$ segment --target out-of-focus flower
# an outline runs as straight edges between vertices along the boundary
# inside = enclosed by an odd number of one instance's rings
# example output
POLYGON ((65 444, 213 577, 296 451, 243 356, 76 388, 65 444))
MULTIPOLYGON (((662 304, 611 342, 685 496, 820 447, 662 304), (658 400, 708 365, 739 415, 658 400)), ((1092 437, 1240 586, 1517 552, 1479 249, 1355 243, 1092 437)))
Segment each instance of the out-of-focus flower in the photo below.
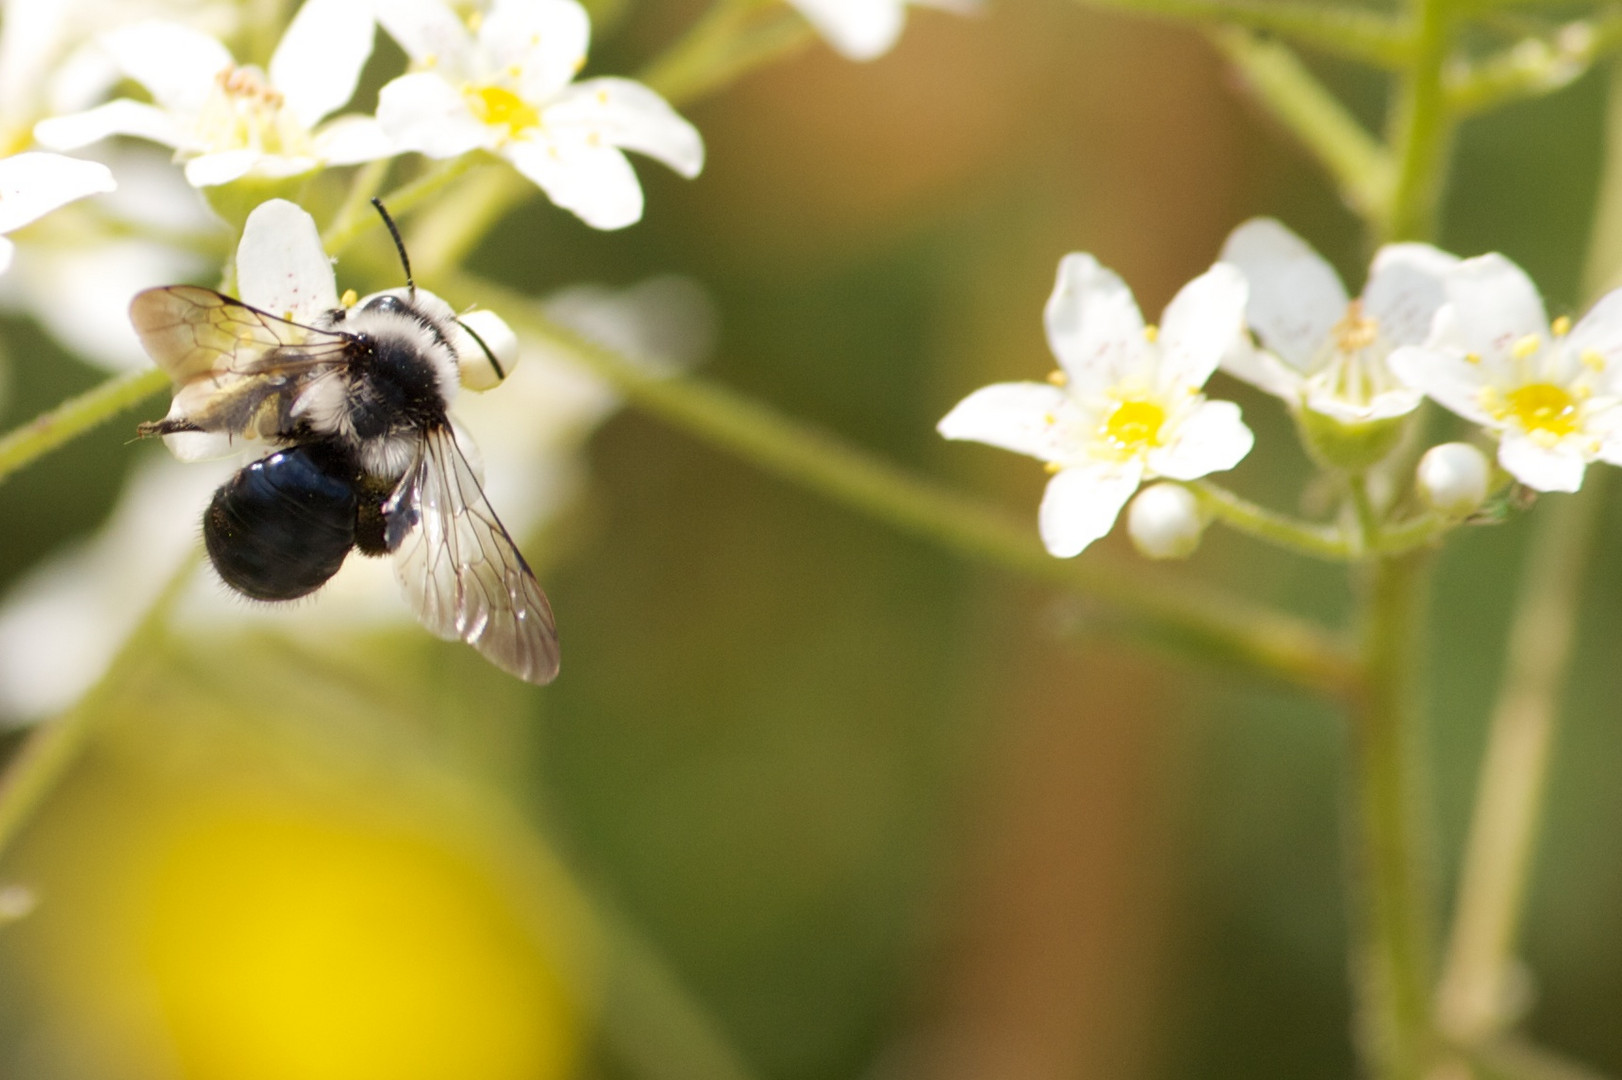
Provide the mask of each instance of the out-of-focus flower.
MULTIPOLYGON (((849 59, 862 61, 874 59, 889 51, 896 44, 904 25, 907 0, 788 0, 836 50, 849 59)), ((977 11, 979 4, 974 0, 912 0, 913 4, 961 12, 977 11)))
POLYGON ((157 282, 194 280, 215 261, 203 253, 216 246, 221 227, 198 195, 155 147, 139 144, 107 145, 92 151, 117 177, 118 189, 94 201, 66 207, 18 235, 13 268, 0 279, 0 307, 33 317, 65 348, 87 362, 111 371, 131 370, 150 364, 126 316, 131 295, 157 282))
POLYGON ((1233 402, 1208 401, 1200 391, 1220 360, 1242 337, 1247 287, 1238 269, 1220 263, 1184 287, 1167 307, 1161 328, 1146 326, 1128 287, 1088 254, 1071 254, 1061 262, 1057 283, 1046 309, 1047 338, 1062 367, 1045 383, 1002 383, 983 388, 962 401, 937 426, 943 437, 984 442, 1044 460, 1053 474, 1040 508, 1040 532, 1050 554, 1070 558, 1110 530, 1123 506, 1146 478, 1190 480, 1235 466, 1250 450, 1254 439, 1233 402))
POLYGON ((1146 488, 1133 499, 1128 512, 1128 533, 1138 551, 1146 557, 1154 559, 1187 559, 1198 548, 1206 523, 1194 494, 1181 484, 1157 483, 1146 488))
POLYGON ((1466 443, 1453 442, 1432 447, 1421 458, 1416 471, 1416 489, 1421 499, 1431 508, 1449 517, 1461 519, 1480 509, 1489 494, 1491 467, 1484 454, 1474 446, 1466 443))
POLYGON ((209 35, 177 23, 150 21, 115 29, 99 39, 121 71, 151 92, 154 105, 123 98, 80 113, 43 120, 34 129, 39 142, 57 149, 74 149, 119 133, 146 139, 174 148, 193 187, 223 185, 247 176, 270 179, 301 175, 326 165, 346 165, 388 156, 396 151, 373 118, 353 115, 319 122, 349 101, 372 47, 374 24, 369 5, 348 0, 306 0, 279 43, 267 70, 237 65, 225 47, 209 35))
POLYGON ((622 150, 650 155, 689 179, 701 171, 705 150, 698 132, 653 91, 634 81, 611 77, 572 82, 585 60, 590 32, 589 16, 575 0, 498 0, 465 23, 439 0, 394 0, 378 7, 378 19, 421 70, 396 78, 379 92, 378 120, 400 147, 439 159, 483 149, 500 154, 558 204, 594 227, 613 230, 640 220, 644 194, 622 150))
POLYGON ((1238 267, 1251 283, 1247 317, 1264 349, 1240 348, 1224 358, 1223 369, 1284 400, 1300 418, 1310 441, 1335 464, 1360 468, 1385 455, 1400 430, 1390 422, 1415 410, 1423 396, 1397 379, 1386 362, 1393 349, 1422 342, 1443 299, 1442 277, 1459 260, 1429 245, 1410 243, 1387 245, 1376 253, 1362 297, 1351 300, 1334 269, 1297 235, 1272 218, 1256 218, 1236 228, 1223 246, 1221 259, 1238 267))
MULTIPOLYGON (((69 203, 92 194, 112 191, 117 186, 111 172, 105 165, 49 153, 28 152, 0 159, 0 234, 8 234, 69 203)), ((11 266, 15 248, 12 240, 0 236, 0 273, 11 266)))
POLYGON ((1539 491, 1577 491, 1589 461, 1622 462, 1622 290, 1608 294, 1574 327, 1563 317, 1550 326, 1539 292, 1523 271, 1508 259, 1495 253, 1460 262, 1445 278, 1446 300, 1424 345, 1401 348, 1391 356, 1391 368, 1405 383, 1500 438, 1498 462, 1522 483, 1539 491))

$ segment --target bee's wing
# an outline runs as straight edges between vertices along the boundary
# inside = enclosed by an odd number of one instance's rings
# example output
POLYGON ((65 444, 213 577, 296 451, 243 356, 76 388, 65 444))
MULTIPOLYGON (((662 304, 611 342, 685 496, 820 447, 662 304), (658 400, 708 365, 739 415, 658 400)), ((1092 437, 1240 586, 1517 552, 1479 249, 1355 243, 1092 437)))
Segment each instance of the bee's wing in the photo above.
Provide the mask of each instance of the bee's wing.
POLYGON ((387 542, 404 595, 420 622, 437 637, 467 641, 498 667, 531 683, 544 684, 555 678, 559 667, 559 649, 552 612, 542 589, 486 499, 448 424, 429 429, 417 461, 384 506, 387 542))
POLYGON ((343 362, 351 343, 349 337, 284 320, 209 289, 183 285, 146 289, 133 298, 130 310, 131 320, 147 352, 176 385, 175 402, 166 420, 142 427, 145 433, 200 431, 270 437, 285 434, 294 402, 305 387, 343 362))

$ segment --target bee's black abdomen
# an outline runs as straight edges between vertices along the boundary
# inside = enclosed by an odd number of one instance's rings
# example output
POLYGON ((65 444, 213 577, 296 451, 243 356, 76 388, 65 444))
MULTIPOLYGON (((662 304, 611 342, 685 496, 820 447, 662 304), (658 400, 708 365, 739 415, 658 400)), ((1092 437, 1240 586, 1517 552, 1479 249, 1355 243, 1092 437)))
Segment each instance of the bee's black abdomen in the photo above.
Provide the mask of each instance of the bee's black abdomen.
POLYGON ((317 444, 291 447, 246 466, 217 491, 203 518, 204 543, 217 572, 228 585, 252 599, 273 601, 296 599, 317 589, 336 572, 355 543, 357 508, 354 467, 340 454, 317 444))

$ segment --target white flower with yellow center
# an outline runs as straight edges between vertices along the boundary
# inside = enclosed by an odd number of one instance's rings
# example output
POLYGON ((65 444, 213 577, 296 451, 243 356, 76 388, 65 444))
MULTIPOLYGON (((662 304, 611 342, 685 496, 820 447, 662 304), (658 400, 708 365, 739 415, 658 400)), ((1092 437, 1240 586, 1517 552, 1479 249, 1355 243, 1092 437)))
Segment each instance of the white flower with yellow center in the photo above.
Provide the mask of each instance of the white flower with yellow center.
POLYGON ((1184 287, 1167 307, 1160 327, 1146 326, 1128 287, 1088 254, 1071 254, 1061 262, 1057 283, 1045 311, 1047 335, 1061 368, 1045 383, 1004 383, 981 388, 962 402, 937 425, 943 437, 983 442, 1044 460, 1052 474, 1039 513, 1040 533, 1050 554, 1071 558, 1110 530, 1124 505, 1143 481, 1158 477, 1186 481, 1235 466, 1249 451, 1254 439, 1233 402, 1208 401, 1200 391, 1223 355, 1241 339, 1248 286, 1237 269, 1220 263, 1184 287))
POLYGON ((1578 491, 1588 462, 1596 460, 1622 465, 1622 290, 1606 295, 1574 328, 1564 316, 1550 325, 1538 290, 1519 267, 1497 253, 1463 261, 1445 277, 1446 300, 1424 345, 1400 349, 1391 356, 1391 367, 1403 381, 1450 410, 1498 435, 1500 465, 1527 486, 1540 491, 1578 491))
POLYGON ((173 148, 194 188, 226 184, 248 175, 270 179, 301 175, 326 165, 346 165, 388 156, 396 151, 371 117, 343 116, 321 124, 322 119, 349 102, 372 48, 374 22, 368 5, 350 0, 307 0, 287 29, 266 70, 238 64, 215 38, 175 22, 142 22, 110 31, 98 40, 123 73, 149 90, 153 104, 120 98, 84 112, 47 119, 34 127, 40 143, 58 149, 73 149, 119 134, 147 139, 173 148))
POLYGON ((1376 252, 1362 297, 1351 300, 1333 267, 1292 231, 1271 218, 1255 218, 1233 230, 1219 258, 1240 268, 1251 285, 1246 317, 1264 348, 1239 350, 1224 359, 1223 369, 1287 402, 1348 426, 1404 416, 1418 407, 1423 395, 1395 378, 1386 361, 1394 348, 1422 343, 1443 300, 1442 278, 1459 260, 1429 245, 1413 243, 1387 245, 1376 252))
MULTIPOLYGON (((904 26, 906 0, 788 0, 837 51, 848 59, 862 61, 874 59, 889 51, 896 43, 904 26)), ((976 10, 979 5, 975 0, 912 0, 916 4, 961 12, 976 10)))
POLYGON ((481 150, 498 153, 562 207, 599 229, 622 228, 642 218, 644 194, 623 150, 632 150, 658 159, 685 177, 695 177, 703 167, 704 149, 699 133, 655 92, 631 80, 607 77, 573 82, 585 60, 590 33, 589 17, 575 0, 498 0, 465 23, 438 0, 393 0, 378 7, 378 19, 420 70, 393 80, 379 92, 378 120, 399 146, 439 159, 481 150))

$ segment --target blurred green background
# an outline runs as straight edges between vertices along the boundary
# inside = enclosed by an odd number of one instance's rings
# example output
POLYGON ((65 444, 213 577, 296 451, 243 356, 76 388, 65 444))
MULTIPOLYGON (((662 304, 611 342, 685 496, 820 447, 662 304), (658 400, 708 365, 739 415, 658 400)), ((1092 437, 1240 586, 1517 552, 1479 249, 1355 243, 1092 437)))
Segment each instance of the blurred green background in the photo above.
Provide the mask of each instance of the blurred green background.
MULTIPOLYGON (((1176 658, 1061 632, 1068 602, 800 491, 632 410, 609 421, 588 445, 590 488, 535 553, 564 637, 564 675, 545 690, 518 686, 463 649, 404 632, 340 658, 280 638, 154 636, 102 702, 92 744, 0 870, 39 897, 35 912, 0 931, 0 1075, 16 1078, 375 1078, 716 1077, 734 1066, 757 1078, 1341 1077, 1353 1074, 1342 899, 1343 718, 1317 701, 1176 658)), ((933 422, 973 387, 1050 370, 1040 315, 1060 255, 1086 249, 1128 279, 1150 319, 1248 215, 1278 215, 1336 261, 1355 290, 1367 257, 1353 217, 1194 35, 1050 0, 1001 0, 976 19, 916 10, 895 53, 857 66, 818 46, 685 111, 709 144, 706 173, 689 184, 641 162, 649 213, 638 227, 603 235, 536 198, 475 253, 470 267, 538 295, 582 280, 622 284, 677 271, 706 285, 720 314, 719 348, 701 374, 1034 519, 1044 475, 1027 460, 935 437, 933 422)), ((1526 930, 1534 1034, 1601 1069, 1622 1073, 1622 753, 1617 511, 1612 509, 1592 574, 1526 930)), ((1463 128, 1440 242, 1463 255, 1501 250, 1530 270, 1556 311, 1574 310, 1599 160, 1602 85, 1595 79, 1463 128)), ((1429 693, 1438 849, 1453 872, 1527 528, 1525 521, 1460 534, 1439 561, 1429 693)), ((0 486, 0 586, 103 520, 132 461, 162 448, 129 443, 132 417, 84 439, 0 486)), ((1141 576, 1198 576, 1334 624, 1347 609, 1343 575, 1215 531, 1189 565, 1128 564, 1141 576)), ((1212 392, 1241 401, 1259 447, 1231 478, 1242 492, 1295 510, 1311 473, 1277 404, 1220 375, 1212 392)), ((3 327, 12 385, 6 428, 101 378, 16 320, 3 327)), ((596 45, 591 71, 632 71, 700 14, 699 2, 648 0, 596 45)), ((1373 124, 1382 105, 1378 84, 1333 67, 1323 73, 1373 124)))

